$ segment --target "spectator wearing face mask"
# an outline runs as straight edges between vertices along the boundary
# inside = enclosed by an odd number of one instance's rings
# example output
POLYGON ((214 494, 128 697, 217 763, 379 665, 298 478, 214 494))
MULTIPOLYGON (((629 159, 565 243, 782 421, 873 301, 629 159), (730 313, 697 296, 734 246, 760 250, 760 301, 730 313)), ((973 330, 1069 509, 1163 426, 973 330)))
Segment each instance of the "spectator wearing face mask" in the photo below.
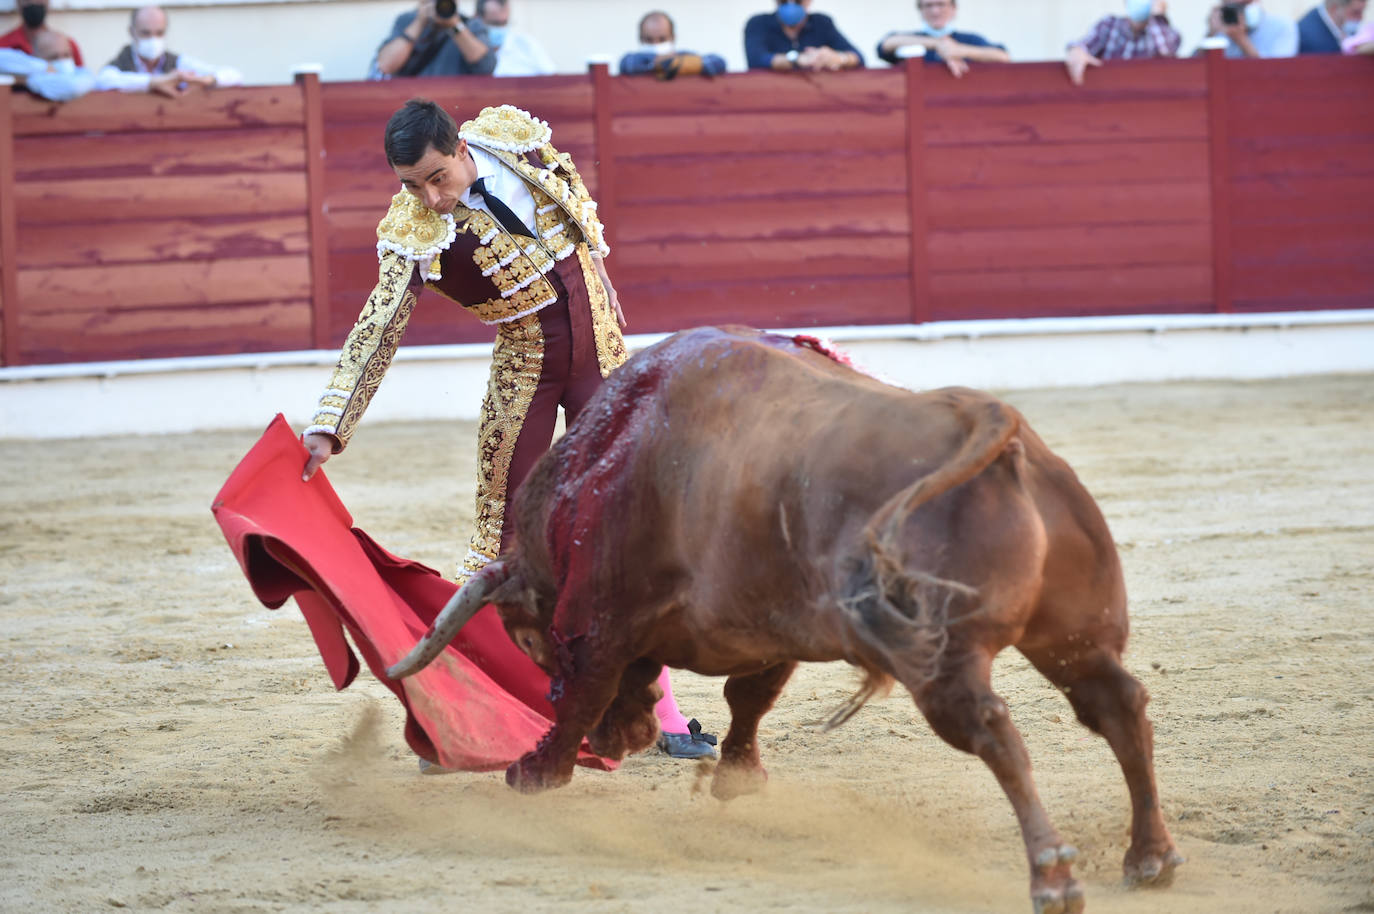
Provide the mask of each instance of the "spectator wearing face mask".
POLYGON ((1168 22, 1166 0, 1126 0, 1126 16, 1107 15, 1098 20, 1086 36, 1068 46, 1065 64, 1070 80, 1076 85, 1083 85, 1086 67, 1101 66, 1104 60, 1175 57, 1181 44, 1181 34, 1168 22))
POLYGON ((751 69, 794 70, 816 71, 853 69, 865 66, 862 55, 840 32, 828 15, 810 13, 811 0, 778 0, 777 12, 756 14, 747 21, 744 34, 746 58, 751 69))
POLYGON ((95 88, 95 79, 87 70, 76 65, 72 55, 74 45, 67 36, 50 28, 39 29, 32 39, 32 54, 13 48, 0 48, 0 73, 16 77, 16 82, 33 94, 51 101, 66 102, 90 92, 95 88))
POLYGON ((654 74, 662 79, 670 79, 680 75, 699 75, 714 76, 726 71, 726 62, 721 56, 713 54, 702 55, 676 48, 674 23, 666 12, 652 11, 641 18, 639 25, 640 50, 624 54, 619 63, 619 74, 624 75, 654 74))
POLYGON ((125 91, 143 91, 153 76, 172 73, 179 74, 178 85, 234 86, 242 84, 242 75, 234 68, 213 66, 186 55, 181 55, 167 50, 165 39, 168 23, 167 13, 159 6, 146 6, 134 10, 131 16, 129 30, 131 41, 102 70, 100 76, 104 86, 125 91))
POLYGON ((556 68, 554 62, 536 39, 526 33, 509 28, 510 13, 508 0, 477 0, 476 16, 486 27, 487 32, 486 43, 497 53, 497 62, 492 75, 499 77, 538 76, 554 74, 556 68))
POLYGON ((1343 54, 1350 55, 1362 54, 1367 55, 1374 55, 1374 22, 1362 24, 1355 34, 1345 40, 1342 44, 1343 54))
POLYGON ((1345 40, 1354 36, 1359 32, 1366 10, 1366 0, 1325 0, 1313 8, 1298 21, 1299 42, 1298 54, 1337 54, 1342 52, 1342 45, 1345 40))
POLYGON ((1011 60, 1004 46, 995 44, 977 33, 956 31, 952 23, 957 13, 957 0, 917 0, 916 6, 925 24, 924 28, 913 32, 892 32, 882 39, 877 48, 879 58, 893 65, 908 57, 923 57, 927 63, 944 64, 957 79, 967 73, 970 61, 1005 63, 1011 60))
POLYGON ((1214 7, 1209 13, 1207 37, 1225 40, 1224 50, 1228 58, 1279 58, 1295 56, 1298 52, 1299 38, 1297 25, 1292 19, 1265 11, 1258 0, 1239 0, 1214 7))
MULTIPOLYGON (((48 0, 18 0, 17 8, 22 20, 17 27, 0 36, 0 48, 16 49, 28 55, 35 56, 34 39, 47 29, 46 18, 48 10, 48 0)), ((62 36, 70 47, 72 60, 75 66, 80 67, 84 65, 79 46, 69 38, 62 36)))

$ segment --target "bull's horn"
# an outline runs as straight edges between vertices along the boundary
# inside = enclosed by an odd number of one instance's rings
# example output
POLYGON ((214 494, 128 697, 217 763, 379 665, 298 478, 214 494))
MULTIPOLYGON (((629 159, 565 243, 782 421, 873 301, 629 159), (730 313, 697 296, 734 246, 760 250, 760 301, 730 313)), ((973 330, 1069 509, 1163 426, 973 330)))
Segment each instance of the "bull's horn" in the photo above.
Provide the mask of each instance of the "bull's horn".
POLYGON ((438 656, 458 634, 461 629, 485 604, 487 594, 509 577, 510 571, 502 562, 493 561, 477 572, 452 596, 436 618, 429 631, 407 656, 386 671, 390 679, 402 679, 420 671, 438 656))

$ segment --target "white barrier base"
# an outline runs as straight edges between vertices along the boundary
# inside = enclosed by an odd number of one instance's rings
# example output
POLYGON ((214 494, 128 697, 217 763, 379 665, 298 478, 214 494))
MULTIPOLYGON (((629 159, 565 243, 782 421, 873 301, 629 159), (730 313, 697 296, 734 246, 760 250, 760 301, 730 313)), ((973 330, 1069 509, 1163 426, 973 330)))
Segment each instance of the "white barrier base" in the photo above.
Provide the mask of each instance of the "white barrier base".
MULTIPOLYGON (((1179 315, 952 322, 874 327, 805 328, 795 331, 829 339, 852 356, 856 364, 894 383, 913 389, 958 385, 1003 390, 1203 379, 1260 379, 1317 374, 1374 372, 1374 310, 1238 315, 1179 315)), ((0 438, 62 438, 106 435, 174 433, 264 426, 278 411, 302 429, 338 355, 335 351, 294 352, 0 368, 0 438)), ((487 344, 403 347, 368 411, 368 421, 476 419, 486 384, 491 348, 487 344)), ((632 351, 654 344, 664 335, 640 335, 627 338, 632 351)))

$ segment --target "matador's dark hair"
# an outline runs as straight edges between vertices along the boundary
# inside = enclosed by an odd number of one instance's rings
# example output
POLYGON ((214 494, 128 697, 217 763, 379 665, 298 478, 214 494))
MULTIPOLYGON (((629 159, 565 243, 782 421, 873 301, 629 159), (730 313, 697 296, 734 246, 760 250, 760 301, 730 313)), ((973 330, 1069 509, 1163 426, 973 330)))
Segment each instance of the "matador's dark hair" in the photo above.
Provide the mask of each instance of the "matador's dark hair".
POLYGON ((385 129, 384 146, 388 164, 392 166, 409 166, 418 162, 430 146, 443 155, 454 155, 458 144, 458 127, 453 118, 436 103, 428 99, 412 98, 391 116, 385 129))

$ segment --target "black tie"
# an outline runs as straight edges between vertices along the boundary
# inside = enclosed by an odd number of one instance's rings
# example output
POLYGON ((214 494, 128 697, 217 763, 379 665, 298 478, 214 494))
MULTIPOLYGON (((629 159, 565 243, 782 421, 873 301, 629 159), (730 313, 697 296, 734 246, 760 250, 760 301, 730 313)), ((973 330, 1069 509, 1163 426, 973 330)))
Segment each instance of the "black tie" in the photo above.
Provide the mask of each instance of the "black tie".
POLYGON ((491 213, 502 226, 510 233, 534 238, 534 233, 499 197, 485 188, 485 178, 479 178, 473 183, 472 188, 485 202, 491 213))

